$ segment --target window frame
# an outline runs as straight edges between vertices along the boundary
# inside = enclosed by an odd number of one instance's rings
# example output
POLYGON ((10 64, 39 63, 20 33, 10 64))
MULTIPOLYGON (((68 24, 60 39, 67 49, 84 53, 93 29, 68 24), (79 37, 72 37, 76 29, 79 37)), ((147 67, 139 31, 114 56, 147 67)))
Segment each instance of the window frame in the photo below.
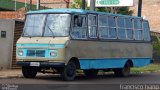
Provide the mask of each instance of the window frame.
POLYGON ((134 40, 134 28, 133 21, 134 23, 134 18, 126 17, 125 16, 125 21, 126 33, 126 39, 129 40, 134 40), (127 27, 126 23, 126 19, 130 19, 131 21, 131 27, 127 27), (128 30, 131 30, 132 32, 132 39, 128 38, 129 34, 128 36, 128 30))
POLYGON ((100 14, 102 15, 98 15, 98 36, 100 40, 101 38, 103 40, 104 39, 108 39, 109 37, 109 31, 108 18, 109 16, 106 14, 100 14), (107 37, 106 38, 102 37, 100 37, 100 28, 107 28, 107 37), (105 18, 107 22, 107 25, 106 25, 102 26, 104 25, 101 26, 99 22, 100 22, 100 18, 99 17, 101 17, 102 16, 107 18, 105 18))
POLYGON ((143 19, 141 18, 129 16, 125 16, 111 15, 105 14, 101 13, 103 14, 87 13, 89 14, 76 14, 78 15, 82 15, 86 16, 86 23, 87 23, 85 28, 87 28, 86 32, 86 36, 87 36, 85 39, 81 38, 75 40, 93 41, 115 41, 130 42, 139 42, 140 44, 140 42, 144 43, 149 41, 145 40, 144 41, 143 28, 143 19), (141 32, 142 36, 139 36, 143 39, 136 39, 135 36, 135 32, 136 28, 134 26, 134 20, 136 19, 140 19, 141 21, 141 29, 137 29, 139 30, 143 30, 141 32), (97 28, 96 29, 96 38, 93 38, 89 37, 89 26, 93 27, 97 28), (89 19, 89 15, 92 15, 96 17, 96 22, 95 20, 96 24, 95 25, 91 25, 91 24, 89 25, 89 19), (106 20, 107 18, 107 25, 103 24, 100 25, 100 21, 99 17, 101 17, 101 16, 105 17, 106 20), (125 38, 120 38, 119 34, 118 29, 122 29, 125 30, 125 38), (109 26, 109 17, 113 17, 112 18, 114 17, 115 26, 113 27, 114 26, 109 26), (124 24, 124 27, 120 27, 118 24, 118 18, 122 18, 124 21, 123 20, 124 24), (111 36, 109 32, 109 30, 110 28, 115 30, 114 33, 115 33, 115 37, 113 38, 111 38, 111 36), (101 37, 100 34, 100 28, 105 28, 101 30, 103 31, 101 32, 105 32, 103 30, 105 29, 107 33, 107 34, 103 36, 105 37, 101 37), (130 20, 129 23, 130 24, 127 24, 128 20, 130 20), (129 35, 133 34, 132 35, 132 36, 129 35), (128 31, 129 30, 131 31, 128 31))
POLYGON ((34 14, 27 14, 26 17, 28 17, 30 15, 45 15, 44 22, 41 22, 44 24, 40 27, 43 27, 41 28, 42 30, 42 34, 41 35, 33 36, 28 35, 30 36, 26 36, 23 34, 27 31, 25 29, 26 23, 27 21, 28 23, 28 19, 26 18, 25 17, 25 21, 22 34, 20 35, 23 37, 45 37, 43 36, 44 32, 44 28, 46 24, 46 19, 48 15, 49 14, 45 14, 38 13, 34 14))
MULTIPOLYGON (((133 21, 134 22, 133 25, 134 25, 134 28, 133 31, 134 31, 134 40, 138 40, 141 41, 144 40, 144 36, 143 36, 143 28, 142 28, 142 25, 143 23, 142 22, 144 21, 141 18, 134 18, 134 21, 133 21), (138 26, 137 27, 135 27, 135 20, 137 20, 137 21, 140 20, 140 23, 141 23, 141 28, 138 28, 138 26), (141 31, 141 36, 139 36, 139 33, 137 34, 137 30, 138 32, 141 31), (138 38, 135 36, 138 35, 138 38), (139 39, 139 37, 141 37, 141 39, 139 39)), ((136 22, 137 24, 138 22, 136 22)))
MULTIPOLYGON (((98 16, 99 15, 90 13, 88 14, 87 15, 88 19, 87 17, 87 27, 88 31, 87 29, 88 36, 88 39, 91 40, 98 40, 99 39, 98 32, 98 16), (91 25, 91 28, 94 27, 96 28, 95 32, 96 30, 96 37, 95 38, 93 37, 94 38, 90 37, 89 32, 89 28, 91 25), (96 16, 96 24, 94 25, 92 25, 92 22, 90 26, 89 24, 89 17, 90 15, 95 16, 96 16)), ((93 29, 92 28, 92 30, 93 30, 93 29)))
MULTIPOLYGON (((67 14, 66 15, 69 15, 70 15, 70 24, 67 26, 69 26, 68 30, 69 28, 68 33, 69 34, 62 36, 45 36, 46 31, 46 27, 48 20, 49 15, 60 14, 64 14, 66 13, 50 13, 46 14, 46 16, 43 28, 43 32, 42 37, 65 37, 70 36, 69 33, 70 33, 71 23, 71 17, 72 15, 71 14, 67 14)), ((49 29, 49 31, 50 31, 50 30, 49 29)))
MULTIPOLYGON (((88 38, 88 18, 86 14, 72 14, 71 17, 71 24, 70 22, 71 26, 70 24, 71 27, 69 31, 69 35, 71 39, 76 40, 87 40, 88 38), (80 16, 84 16, 86 19, 86 23, 85 27, 82 28, 86 28, 86 34, 85 38, 73 38, 71 34, 72 30, 73 32, 74 24, 74 16, 76 16, 76 15, 80 16)), ((78 27, 77 26, 77 28, 78 28, 78 27)))
POLYGON ((117 35, 118 39, 123 40, 127 40, 127 34, 126 27, 125 23, 126 25, 125 18, 126 17, 120 16, 116 18, 117 26, 117 35), (119 31, 121 29, 123 29, 125 33, 125 38, 121 38, 119 34, 120 34, 119 31), (121 18, 123 19, 123 23, 124 27, 119 27, 118 22, 119 24, 118 19, 121 18))
POLYGON ((118 39, 117 32, 117 25, 116 20, 117 16, 113 15, 109 15, 108 17, 108 21, 109 31, 109 35, 108 39, 118 39), (110 26, 109 23, 109 17, 114 17, 115 27, 110 26), (110 29, 115 29, 115 36, 116 34, 115 38, 110 37, 110 29))

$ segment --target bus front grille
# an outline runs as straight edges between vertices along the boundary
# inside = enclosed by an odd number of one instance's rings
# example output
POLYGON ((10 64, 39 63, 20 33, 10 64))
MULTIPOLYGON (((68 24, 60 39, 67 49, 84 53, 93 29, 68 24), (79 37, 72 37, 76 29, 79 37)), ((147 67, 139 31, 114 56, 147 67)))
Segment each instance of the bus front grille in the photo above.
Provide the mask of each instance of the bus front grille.
POLYGON ((45 50, 27 50, 27 56, 32 57, 45 57, 45 50))

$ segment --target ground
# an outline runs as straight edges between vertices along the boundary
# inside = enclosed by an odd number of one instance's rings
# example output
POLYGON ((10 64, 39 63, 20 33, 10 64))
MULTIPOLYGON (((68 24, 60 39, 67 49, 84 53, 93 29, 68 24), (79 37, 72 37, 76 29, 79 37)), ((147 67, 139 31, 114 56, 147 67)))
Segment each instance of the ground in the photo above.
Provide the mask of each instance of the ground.
MULTIPOLYGON (((99 76, 92 78, 93 77, 88 77, 81 75, 83 76, 77 76, 74 81, 62 81, 59 75, 51 75, 39 76, 34 79, 28 79, 21 77, 22 78, 17 78, 1 79, 0 82, 2 86, 0 87, 6 87, 7 85, 11 87, 12 86, 16 87, 17 85, 18 87, 19 88, 15 90, 35 90, 33 89, 42 90, 121 90, 119 89, 125 86, 123 85, 140 85, 144 88, 146 84, 149 88, 150 86, 148 85, 158 85, 155 87, 159 88, 158 90, 160 90, 160 84, 160 80, 159 75, 160 77, 160 72, 155 72, 157 73, 150 73, 136 74, 132 74, 128 77, 124 78, 118 77, 116 77, 111 73, 103 75, 97 75, 99 76)), ((156 89, 142 89, 145 90, 154 90, 156 89)), ((131 90, 136 90, 134 89, 130 89, 131 90)), ((126 90, 130 90, 128 89, 126 89, 126 90)), ((123 90, 125 90, 124 88, 123 90)))
MULTIPOLYGON (((159 68, 160 70, 160 65, 158 64, 152 64, 150 65, 145 67, 139 68, 132 68, 132 72, 130 76, 128 77, 117 77, 111 72, 108 73, 100 72, 98 76, 96 77, 87 77, 85 76, 81 73, 78 74, 74 81, 62 81, 59 74, 43 74, 39 73, 36 78, 32 79, 30 79, 24 78, 22 74, 20 69, 8 70, 6 70, 0 71, 0 89, 5 90, 7 90, 4 88, 11 88, 15 90, 36 90, 34 89, 41 90, 137 90, 132 88, 139 87, 144 88, 142 89, 137 89, 140 90, 156 90, 154 89, 155 87, 159 89, 155 89, 157 90, 160 90, 160 81, 160 73, 159 68), (126 89, 126 85, 133 86, 129 89, 126 89), (152 89, 149 88, 153 87, 152 88, 152 89)), ((11 89, 6 89, 9 90, 11 89)))

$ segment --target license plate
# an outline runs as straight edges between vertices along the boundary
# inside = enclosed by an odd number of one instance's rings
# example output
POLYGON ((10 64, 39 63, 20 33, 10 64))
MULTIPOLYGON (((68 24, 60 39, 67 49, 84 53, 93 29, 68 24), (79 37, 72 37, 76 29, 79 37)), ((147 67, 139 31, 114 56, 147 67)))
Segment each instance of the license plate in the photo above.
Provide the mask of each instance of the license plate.
POLYGON ((30 62, 30 66, 40 66, 40 62, 30 62))

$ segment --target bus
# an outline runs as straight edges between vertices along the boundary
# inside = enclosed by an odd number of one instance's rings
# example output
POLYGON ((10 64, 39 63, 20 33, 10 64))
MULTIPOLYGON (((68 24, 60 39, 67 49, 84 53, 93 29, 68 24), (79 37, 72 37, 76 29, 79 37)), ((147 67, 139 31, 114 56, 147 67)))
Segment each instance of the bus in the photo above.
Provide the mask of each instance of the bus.
POLYGON ((149 32, 150 30, 148 21, 140 17, 131 16, 123 15, 92 11, 77 9, 47 9, 45 10, 31 11, 27 12, 26 17, 25 24, 23 30, 23 32, 16 45, 16 64, 21 66, 23 75, 26 78, 32 78, 36 77, 37 72, 46 72, 51 71, 57 73, 59 73, 63 80, 74 80, 76 75, 76 70, 83 70, 85 76, 96 76, 99 70, 109 71, 107 70, 113 71, 116 76, 126 77, 130 75, 130 67, 141 67, 150 64, 152 61, 152 48, 150 34, 149 32))

